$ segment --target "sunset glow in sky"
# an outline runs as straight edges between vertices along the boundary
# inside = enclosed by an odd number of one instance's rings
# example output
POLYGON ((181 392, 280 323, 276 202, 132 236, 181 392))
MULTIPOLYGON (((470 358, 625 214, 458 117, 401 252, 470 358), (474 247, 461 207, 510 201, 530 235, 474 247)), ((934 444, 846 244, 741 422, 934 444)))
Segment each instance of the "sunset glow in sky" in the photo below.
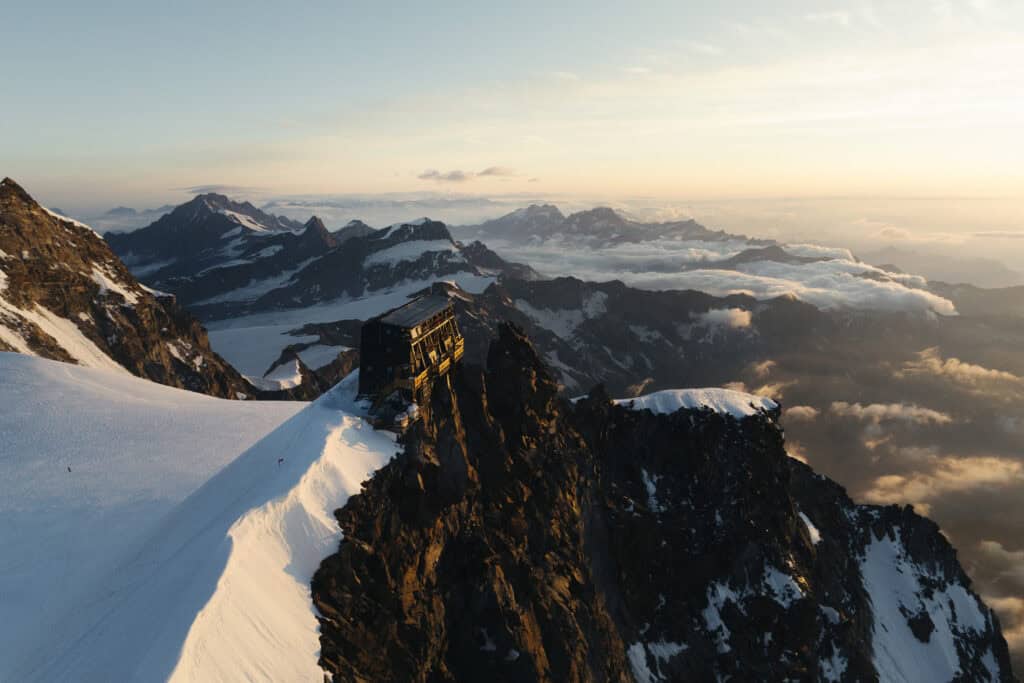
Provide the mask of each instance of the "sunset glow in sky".
POLYGON ((280 3, 222 3, 215 9, 192 1, 145 8, 143 3, 16 3, 6 9, 1 46, 0 174, 14 177, 52 204, 63 206, 155 205, 178 197, 180 188, 213 183, 291 193, 459 192, 710 198, 859 196, 1000 197, 1021 195, 1024 177, 1024 4, 1018 0, 790 1, 770 3, 729 1, 714 3, 502 3, 307 3, 295 9, 280 3))

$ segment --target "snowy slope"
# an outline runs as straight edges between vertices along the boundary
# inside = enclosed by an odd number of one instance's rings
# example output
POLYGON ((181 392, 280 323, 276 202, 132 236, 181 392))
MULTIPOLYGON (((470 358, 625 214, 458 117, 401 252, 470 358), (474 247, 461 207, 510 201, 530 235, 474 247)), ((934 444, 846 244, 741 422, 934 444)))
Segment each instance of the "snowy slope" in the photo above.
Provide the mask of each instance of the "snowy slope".
POLYGON ((319 680, 317 625, 309 597, 309 581, 321 558, 335 548, 340 533, 332 514, 369 474, 392 458, 396 448, 392 437, 376 433, 353 413, 354 377, 313 404, 222 401, 121 375, 12 354, 0 354, 0 436, 5 444, 1 457, 10 493, 0 500, 0 541, 5 550, 0 575, 0 680, 319 680))
MULTIPOLYGON (((964 637, 983 633, 991 628, 991 617, 964 585, 958 582, 948 582, 944 576, 934 574, 934 569, 917 565, 908 560, 901 536, 898 530, 893 536, 873 537, 860 566, 865 586, 871 600, 874 614, 873 644, 874 664, 883 680, 895 683, 911 683, 915 681, 953 681, 961 667, 958 646, 964 637), (905 615, 926 616, 934 628, 926 643, 915 637, 905 615)), ((999 681, 999 671, 994 654, 989 650, 982 660, 988 670, 988 680, 999 681)))
MULTIPOLYGON (((412 280, 384 290, 372 292, 358 298, 343 298, 330 302, 301 308, 259 313, 207 323, 209 338, 214 350, 252 381, 258 380, 277 358, 286 346, 298 343, 316 341, 319 337, 292 333, 297 329, 311 323, 328 322, 346 319, 366 319, 407 302, 411 296, 432 285, 433 280, 412 280)), ((466 291, 480 293, 497 279, 470 273, 457 273, 444 277, 446 281, 453 282, 466 291)), ((335 354, 343 347, 333 347, 335 354)))
POLYGON ((717 388, 706 388, 702 389, 680 389, 666 390, 630 399, 617 399, 615 403, 632 410, 649 410, 656 414, 670 414, 682 409, 690 409, 707 408, 722 414, 728 414, 738 419, 756 414, 762 411, 772 411, 778 409, 778 404, 770 399, 733 390, 717 388))

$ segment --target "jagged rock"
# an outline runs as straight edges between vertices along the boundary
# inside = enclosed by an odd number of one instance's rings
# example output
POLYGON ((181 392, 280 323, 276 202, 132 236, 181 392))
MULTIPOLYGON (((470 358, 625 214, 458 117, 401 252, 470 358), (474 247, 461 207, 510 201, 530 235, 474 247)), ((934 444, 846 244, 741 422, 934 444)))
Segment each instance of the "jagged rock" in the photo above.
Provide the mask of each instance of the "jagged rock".
POLYGON ((928 677, 898 633, 923 635, 932 621, 929 640, 917 639, 928 661, 962 680, 1012 680, 1007 652, 996 618, 971 591, 952 549, 933 523, 904 508, 855 505, 840 487, 787 456, 775 415, 763 412, 741 420, 705 409, 662 415, 613 405, 600 387, 573 405, 558 396, 558 387, 526 337, 514 327, 503 325, 488 352, 486 370, 467 364, 438 382, 420 413, 422 421, 404 435, 405 453, 379 472, 337 515, 344 534, 338 553, 324 560, 312 583, 313 600, 321 616, 321 664, 332 680, 449 681, 888 680, 893 662, 928 677))
POLYGON ((315 216, 304 225, 266 213, 247 203, 235 202, 221 195, 206 193, 178 207, 148 226, 128 233, 106 235, 113 249, 146 284, 172 293, 202 320, 222 319, 250 313, 308 306, 346 296, 357 297, 367 292, 389 288, 406 281, 435 278, 459 273, 537 277, 530 267, 506 262, 479 242, 465 247, 454 240, 444 223, 424 219, 376 230, 357 220, 333 233, 315 216))
POLYGON ((252 389, 239 374, 210 349, 206 333, 197 320, 178 306, 173 297, 141 286, 103 240, 88 227, 45 210, 9 177, 0 184, 0 350, 21 351, 57 360, 103 366, 121 366, 134 374, 164 384, 223 397, 252 395, 252 389))

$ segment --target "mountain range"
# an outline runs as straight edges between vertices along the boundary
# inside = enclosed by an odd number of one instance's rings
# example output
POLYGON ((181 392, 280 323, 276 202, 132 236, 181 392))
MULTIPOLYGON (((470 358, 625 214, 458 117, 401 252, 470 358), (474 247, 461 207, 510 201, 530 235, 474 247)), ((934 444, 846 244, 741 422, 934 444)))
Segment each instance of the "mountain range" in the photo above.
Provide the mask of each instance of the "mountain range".
POLYGON ((376 229, 357 221, 331 232, 317 217, 301 223, 216 194, 200 195, 141 230, 100 238, 88 228, 40 207, 12 180, 0 185, 0 349, 91 367, 64 370, 45 360, 0 358, 4 405, 35 405, 0 416, 0 432, 16 434, 10 456, 15 487, 5 545, 38 558, 32 583, 19 571, 0 576, 10 591, 30 584, 0 677, 130 679, 147 670, 158 678, 229 678, 241 672, 276 678, 498 680, 1013 680, 1004 631, 979 594, 1012 620, 1013 588, 991 550, 1015 536, 1018 522, 998 504, 1012 501, 1024 363, 1015 351, 1023 342, 1012 293, 933 283, 890 267, 869 266, 844 250, 772 243, 706 229, 693 221, 641 225, 605 208, 566 216, 554 206, 534 206, 474 228, 454 228, 426 218, 376 229), (427 291, 449 295, 467 342, 463 365, 434 384, 411 429, 396 442, 371 430, 354 393, 361 322, 427 291), (702 292, 560 276, 519 257, 547 250, 555 258, 616 259, 633 271, 748 283, 702 292), (165 410, 199 426, 205 412, 220 416, 191 435, 200 452, 220 452, 224 470, 199 461, 167 478, 181 445, 173 423, 159 428, 147 454, 145 432, 165 410), (225 398, 319 399, 308 405, 279 402, 257 426, 252 409, 148 384, 146 380, 225 398), (127 518, 134 519, 98 558, 87 540, 127 518), (1006 499, 972 486, 984 471, 1006 472, 1006 499), (69 452, 51 422, 59 414, 88 439, 69 452), (973 503, 971 517, 950 515, 948 492, 973 503), (127 459, 109 460, 107 433, 119 435, 127 459), (37 614, 31 602, 64 584, 37 614), (945 535, 962 549, 975 589, 945 535), (84 567, 73 582, 58 563, 84 567), (165 500, 161 478, 179 483, 165 500), (258 433, 229 447, 230 434, 258 433), (944 529, 919 515, 935 511, 944 529), (45 477, 57 466, 64 483, 45 477), (770 280, 796 284, 761 289, 770 280))
MULTIPOLYGON (((593 247, 617 245, 669 237, 676 240, 720 241, 731 239, 747 240, 747 238, 709 229, 692 220, 652 223, 633 220, 608 207, 600 207, 565 215, 554 205, 547 204, 541 205, 533 204, 495 219, 489 220, 475 226, 467 226, 454 229, 457 235, 488 241, 500 241, 518 243, 533 243, 551 240, 581 240, 593 247)), ((751 239, 751 244, 767 244, 771 242, 751 239)))
POLYGON ((248 203, 238 203, 218 194, 205 194, 183 204, 149 226, 133 232, 108 234, 110 245, 143 281, 172 292, 202 319, 212 320, 283 308, 296 308, 394 287, 406 281, 460 274, 484 278, 501 272, 530 277, 529 268, 506 263, 480 243, 465 245, 456 242, 443 224, 425 219, 376 230, 356 220, 333 233, 315 216, 302 225, 285 218, 267 214, 248 203))

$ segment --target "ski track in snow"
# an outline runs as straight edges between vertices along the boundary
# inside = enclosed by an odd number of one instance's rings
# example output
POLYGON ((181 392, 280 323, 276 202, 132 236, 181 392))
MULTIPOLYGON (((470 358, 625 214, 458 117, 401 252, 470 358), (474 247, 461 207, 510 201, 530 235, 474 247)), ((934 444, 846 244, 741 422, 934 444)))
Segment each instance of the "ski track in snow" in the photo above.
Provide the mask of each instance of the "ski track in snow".
POLYGON ((0 680, 153 681, 320 680, 318 627, 308 584, 320 561, 336 548, 341 534, 332 513, 398 451, 392 434, 376 432, 362 420, 354 400, 356 374, 313 403, 228 401, 165 387, 136 378, 19 355, 0 353, 0 398, 7 409, 0 411, 0 436, 9 446, 0 457, 11 480, 11 494, 0 501, 0 541, 5 549, 0 574, 0 680))

